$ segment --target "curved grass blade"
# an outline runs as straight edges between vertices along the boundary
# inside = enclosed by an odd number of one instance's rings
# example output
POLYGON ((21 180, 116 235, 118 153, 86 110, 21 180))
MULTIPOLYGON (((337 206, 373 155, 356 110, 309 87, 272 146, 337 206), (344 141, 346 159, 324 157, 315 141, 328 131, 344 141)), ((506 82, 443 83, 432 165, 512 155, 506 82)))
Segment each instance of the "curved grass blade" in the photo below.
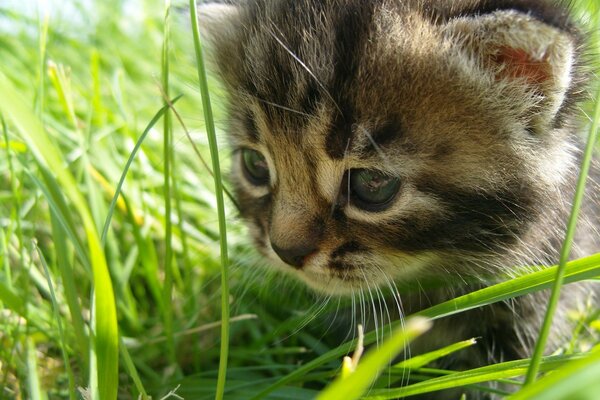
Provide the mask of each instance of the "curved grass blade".
POLYGON ((582 359, 572 361, 559 370, 545 376, 534 383, 525 387, 520 391, 509 398, 512 400, 537 400, 596 399, 600 390, 600 347, 597 347, 589 356, 582 359))
POLYGON ((546 348, 546 344, 557 307, 564 279, 566 264, 569 258, 577 224, 579 213, 583 200, 587 180, 598 136, 598 130, 600 126, 600 89, 597 95, 594 116, 586 147, 583 158, 571 212, 568 223, 565 239, 561 251, 560 258, 552 291, 544 319, 532 358, 531 365, 527 374, 526 381, 526 385, 534 382, 537 377, 538 370, 538 366, 546 348))
POLYGON ((67 352, 67 345, 66 341, 58 304, 55 293, 53 284, 48 266, 44 256, 37 244, 34 241, 33 245, 42 264, 50 293, 54 314, 58 329, 60 341, 60 347, 69 382, 69 398, 72 400, 76 400, 75 381, 67 352))
POLYGON ((116 399, 118 384, 118 327, 114 292, 103 248, 91 214, 84 197, 80 191, 74 177, 66 167, 62 153, 46 133, 40 121, 27 106, 19 93, 4 73, 0 72, 0 113, 8 116, 26 143, 37 164, 50 170, 54 173, 64 193, 80 216, 87 239, 89 258, 92 269, 93 283, 95 295, 93 300, 95 309, 101 311, 94 313, 95 323, 95 330, 94 341, 96 353, 96 364, 98 386, 97 391, 92 388, 92 394, 98 393, 99 398, 109 400, 116 399))
MULTIPOLYGON (((546 269, 530 273, 493 286, 488 287, 431 307, 416 314, 431 319, 437 319, 501 301, 549 288, 553 283, 556 272, 556 267, 551 267, 546 269)), ((253 400, 257 400, 263 398, 274 390, 289 383, 297 381, 309 372, 346 354, 354 348, 356 341, 349 341, 298 368, 259 393, 253 400)), ((566 267, 565 282, 568 283, 600 277, 600 254, 569 262, 566 267)), ((376 332, 370 332, 364 337, 365 345, 376 341, 376 332)), ((382 328, 386 330, 397 326, 401 323, 397 321, 382 328)))
MULTIPOLYGON (((364 399, 375 400, 387 400, 434 392, 445 389, 458 388, 479 383, 523 376, 526 372, 531 359, 525 359, 496 364, 470 370, 457 372, 443 376, 429 379, 425 381, 399 388, 389 389, 374 390, 364 399)), ((551 356, 543 359, 541 365, 544 370, 553 370, 561 366, 574 359, 580 359, 582 356, 551 356)))
MULTIPOLYGON (((552 287, 558 267, 554 266, 518 277, 459 297, 432 307, 415 314, 429 318, 437 319, 505 300, 552 287)), ((565 269, 564 282, 569 283, 600 277, 600 253, 592 256, 586 257, 568 263, 565 269)))
POLYGON ((404 327, 397 331, 382 344, 381 347, 370 353, 359 363, 355 371, 346 377, 340 376, 329 386, 317 396, 317 400, 351 400, 361 398, 364 393, 380 374, 385 366, 395 357, 402 352, 411 341, 422 334, 429 329, 431 325, 429 321, 423 318, 416 318, 414 319, 409 319, 404 327))
MULTIPOLYGON (((148 124, 142 134, 138 139, 126 163, 118 183, 116 187, 114 195, 111 201, 105 222, 102 230, 101 241, 104 246, 112 217, 125 180, 128 172, 133 161, 142 144, 151 130, 169 107, 169 105, 165 105, 158 111, 148 124)), ((171 104, 175 103, 184 95, 179 95, 172 100, 171 104)))
POLYGON ((60 272, 64 293, 70 313, 73 332, 82 360, 81 367, 83 376, 87 376, 87 367, 89 363, 88 354, 89 356, 89 338, 85 329, 85 323, 78 296, 77 289, 76 278, 74 274, 74 268, 67 245, 67 235, 56 214, 54 209, 50 207, 51 232, 53 236, 56 255, 56 263, 60 272))

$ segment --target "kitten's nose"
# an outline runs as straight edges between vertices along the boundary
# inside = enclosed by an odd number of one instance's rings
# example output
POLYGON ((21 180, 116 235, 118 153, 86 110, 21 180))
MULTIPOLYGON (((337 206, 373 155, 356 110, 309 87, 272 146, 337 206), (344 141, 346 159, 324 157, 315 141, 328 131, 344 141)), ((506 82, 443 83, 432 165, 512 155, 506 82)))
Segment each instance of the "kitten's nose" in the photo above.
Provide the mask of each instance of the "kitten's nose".
POLYGON ((306 258, 317 251, 317 248, 313 245, 308 244, 306 245, 300 245, 288 248, 281 248, 271 241, 271 245, 273 249, 282 260, 286 263, 296 268, 300 268, 304 265, 306 258))

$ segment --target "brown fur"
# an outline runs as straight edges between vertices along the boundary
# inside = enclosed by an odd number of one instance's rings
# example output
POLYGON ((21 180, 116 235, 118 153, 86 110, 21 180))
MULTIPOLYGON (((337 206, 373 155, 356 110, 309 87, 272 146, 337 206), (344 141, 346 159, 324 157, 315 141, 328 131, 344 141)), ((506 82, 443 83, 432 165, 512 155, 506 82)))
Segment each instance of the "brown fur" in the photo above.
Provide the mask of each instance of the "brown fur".
MULTIPOLYGON (((202 13, 214 40, 217 64, 231 95, 230 139, 234 149, 233 176, 242 216, 247 220, 259 249, 269 260, 325 293, 352 293, 395 282, 409 292, 425 282, 444 281, 446 286, 425 291, 428 302, 422 304, 420 294, 400 294, 409 312, 520 273, 514 266, 550 265, 556 263, 577 175, 579 148, 577 103, 584 92, 587 75, 582 60, 582 40, 566 9, 552 1, 298 0, 248 0, 241 6, 207 6, 202 13), (401 179, 400 192, 386 209, 374 212, 359 208, 348 189, 348 170, 373 169, 401 179), (256 186, 243 177, 240 152, 247 147, 264 155, 271 175, 269 185, 256 186), (293 268, 280 260, 284 251, 300 254, 293 268)), ((439 329, 417 345, 425 349, 473 336, 482 336, 486 346, 455 365, 472 366, 495 360, 525 357, 530 353, 543 313, 546 293, 473 311, 477 318, 463 314, 439 323, 439 329)), ((598 251, 597 216, 596 186, 593 182, 573 254, 574 258, 598 251)), ((582 286, 568 289, 569 304, 562 305, 552 337, 554 347, 566 325, 565 308, 591 294, 582 286)))

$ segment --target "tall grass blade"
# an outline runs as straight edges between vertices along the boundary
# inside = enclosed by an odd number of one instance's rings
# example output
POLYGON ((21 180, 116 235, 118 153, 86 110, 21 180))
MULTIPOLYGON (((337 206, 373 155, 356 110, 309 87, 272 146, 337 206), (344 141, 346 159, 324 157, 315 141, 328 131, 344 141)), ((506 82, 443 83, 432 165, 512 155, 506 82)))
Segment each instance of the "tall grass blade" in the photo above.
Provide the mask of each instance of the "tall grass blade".
POLYGON ((27 144, 29 149, 39 165, 52 170, 65 193, 79 214, 82 221, 88 244, 89 259, 92 267, 94 291, 94 308, 101 311, 94 314, 96 331, 94 337, 97 360, 98 382, 98 395, 103 400, 109 400, 116 399, 118 384, 118 330, 116 308, 113 288, 104 253, 92 216, 74 178, 69 171, 65 168, 64 159, 59 149, 47 135, 38 118, 29 110, 24 101, 5 74, 0 71, 0 113, 9 117, 27 144))
POLYGON ((67 247, 67 243, 64 229, 58 220, 54 209, 50 207, 51 221, 51 225, 56 255, 56 260, 62 280, 65 296, 70 313, 73 332, 82 361, 81 365, 84 377, 87 373, 87 367, 89 363, 89 338, 85 329, 85 323, 83 319, 77 291, 76 280, 74 273, 73 264, 70 262, 71 258, 67 247))
POLYGON ((76 399, 75 392, 76 394, 75 380, 69 359, 66 340, 58 303, 56 297, 53 284, 47 263, 43 254, 37 245, 37 243, 32 243, 42 264, 50 293, 54 314, 54 318, 56 322, 58 329, 60 341, 60 347, 64 364, 69 382, 69 398, 72 400, 76 399))
POLYGON ((27 369, 28 373, 27 375, 28 391, 29 399, 34 400, 46 400, 47 398, 46 394, 42 391, 38 372, 37 357, 37 351, 34 340, 31 336, 28 336, 26 340, 27 364, 27 369))
MULTIPOLYGON (((111 220, 125 180, 128 172, 141 146, 151 130, 170 106, 166 105, 161 108, 154 116, 148 124, 138 139, 125 165, 109 207, 107 215, 104 224, 101 236, 101 241, 104 246, 110 225, 111 220)), ((183 95, 180 95, 171 100, 172 104, 176 103, 183 95)))
MULTIPOLYGON (((14 166, 7 126, 5 119, 0 114, 0 122, 2 127, 2 131, 6 148, 6 157, 11 185, 10 184, 13 201, 13 210, 12 212, 16 221, 16 231, 19 244, 19 252, 21 265, 24 265, 24 249, 22 225, 20 216, 21 208, 21 194, 18 188, 18 178, 14 166)), ((7 254, 5 273, 10 286, 12 280, 10 268, 8 268, 8 256, 7 254)))
POLYGON ((537 377, 540 361, 544 353, 547 341, 555 313, 557 308, 564 279, 566 267, 570 254, 580 210, 585 192, 586 183, 592 160, 598 135, 598 129, 600 126, 600 89, 596 96, 596 105, 591 129, 589 133, 575 194, 569 219, 565 239, 561 251, 559 264, 556 272, 556 276, 543 323, 541 327, 525 382, 527 384, 534 382, 537 377))
POLYGON ((536 382, 529 385, 510 397, 511 400, 565 400, 569 399, 586 400, 595 400, 600 392, 600 347, 597 347, 589 356, 576 360, 572 361, 560 369, 548 374, 536 382))
MULTIPOLYGON (((60 185, 52 174, 45 168, 40 166, 39 171, 42 175, 44 182, 40 181, 33 173, 27 169, 25 171, 30 179, 39 189, 44 194, 52 213, 71 242, 80 261, 87 270, 91 270, 91 263, 88 255, 85 250, 85 246, 81 238, 76 232, 75 223, 69 211, 69 207, 60 189, 60 185)), ((25 160, 21 163, 25 166, 25 160)))
POLYGON ((123 342, 122 337, 119 337, 119 346, 125 367, 134 383, 135 386, 140 394, 139 398, 142 400, 149 400, 150 398, 147 393, 136 369, 133 361, 126 346, 123 342))
MULTIPOLYGON (((166 108, 163 118, 163 157, 164 161, 163 180, 163 190, 165 209, 165 249, 164 272, 163 295, 163 303, 166 305, 171 303, 172 299, 174 269, 173 264, 173 247, 172 210, 171 200, 173 195, 171 182, 172 176, 172 162, 171 158, 172 152, 172 126, 170 112, 168 108, 169 88, 169 39, 170 32, 169 28, 170 0, 165 0, 164 35, 163 39, 162 60, 162 89, 166 108)), ((175 344, 173 333, 173 320, 172 309, 169 307, 165 307, 163 316, 165 333, 167 337, 167 347, 169 360, 172 365, 176 365, 175 344)))
POLYGON ((207 79, 202 50, 198 25, 197 9, 195 0, 189 0, 190 12, 199 82, 206 125, 213 170, 219 223, 221 266, 221 311, 222 315, 220 361, 216 395, 216 399, 221 400, 224 396, 229 348, 229 306, 228 257, 226 225, 223 194, 223 190, 215 126, 213 118, 207 79))

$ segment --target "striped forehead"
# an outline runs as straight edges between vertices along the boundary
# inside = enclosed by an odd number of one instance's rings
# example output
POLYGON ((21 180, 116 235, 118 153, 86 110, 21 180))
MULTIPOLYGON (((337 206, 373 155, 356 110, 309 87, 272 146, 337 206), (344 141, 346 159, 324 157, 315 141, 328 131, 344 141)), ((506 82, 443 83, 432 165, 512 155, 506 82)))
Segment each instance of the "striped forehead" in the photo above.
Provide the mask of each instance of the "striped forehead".
MULTIPOLYGON (((380 58, 381 53, 371 54, 375 49, 370 45, 377 40, 377 32, 389 33, 390 25, 385 24, 390 21, 410 38, 410 32, 405 31, 408 20, 413 19, 421 26, 429 25, 439 27, 452 18, 486 14, 501 10, 512 10, 524 12, 551 25, 568 28, 566 17, 544 2, 532 0, 492 0, 488 1, 462 0, 435 3, 423 8, 422 1, 359 0, 279 0, 248 0, 243 13, 243 28, 239 38, 240 66, 241 74, 237 76, 236 89, 255 97, 263 103, 266 115, 273 120, 284 119, 285 110, 294 110, 298 116, 312 114, 317 106, 324 103, 335 105, 345 120, 351 120, 354 113, 353 98, 359 79, 357 72, 365 58, 380 58), (396 18, 409 18, 401 21, 396 18)), ((431 46, 425 43, 420 42, 420 46, 431 46)))
POLYGON ((371 20, 377 2, 356 2, 343 7, 337 7, 331 2, 309 2, 296 0, 292 2, 273 2, 268 5, 258 2, 247 10, 248 14, 256 14, 250 20, 254 24, 246 29, 243 59, 245 77, 240 83, 241 89, 260 101, 266 115, 273 123, 290 118, 289 111, 293 109, 292 116, 312 115, 320 104, 334 104, 347 119, 352 112, 350 101, 352 87, 368 36, 372 28, 371 20))
POLYGON ((260 18, 252 20, 256 24, 246 30, 250 33, 244 48, 244 78, 239 83, 244 97, 251 99, 252 111, 248 116, 244 116, 248 140, 259 140, 257 133, 298 146, 314 145, 316 139, 330 158, 341 160, 354 151, 364 155, 402 133, 402 117, 392 112, 386 112, 380 108, 373 110, 361 100, 361 94, 366 90, 362 71, 378 68, 373 62, 374 57, 369 56, 369 46, 378 29, 375 16, 384 1, 350 2, 344 7, 336 6, 331 2, 312 2, 296 6, 281 0, 259 11, 251 8, 249 12, 259 13, 260 18), (321 9, 335 6, 336 10, 323 13, 321 9), (276 7, 284 5, 290 9, 283 12, 276 7), (376 120, 370 120, 375 113, 376 120))

